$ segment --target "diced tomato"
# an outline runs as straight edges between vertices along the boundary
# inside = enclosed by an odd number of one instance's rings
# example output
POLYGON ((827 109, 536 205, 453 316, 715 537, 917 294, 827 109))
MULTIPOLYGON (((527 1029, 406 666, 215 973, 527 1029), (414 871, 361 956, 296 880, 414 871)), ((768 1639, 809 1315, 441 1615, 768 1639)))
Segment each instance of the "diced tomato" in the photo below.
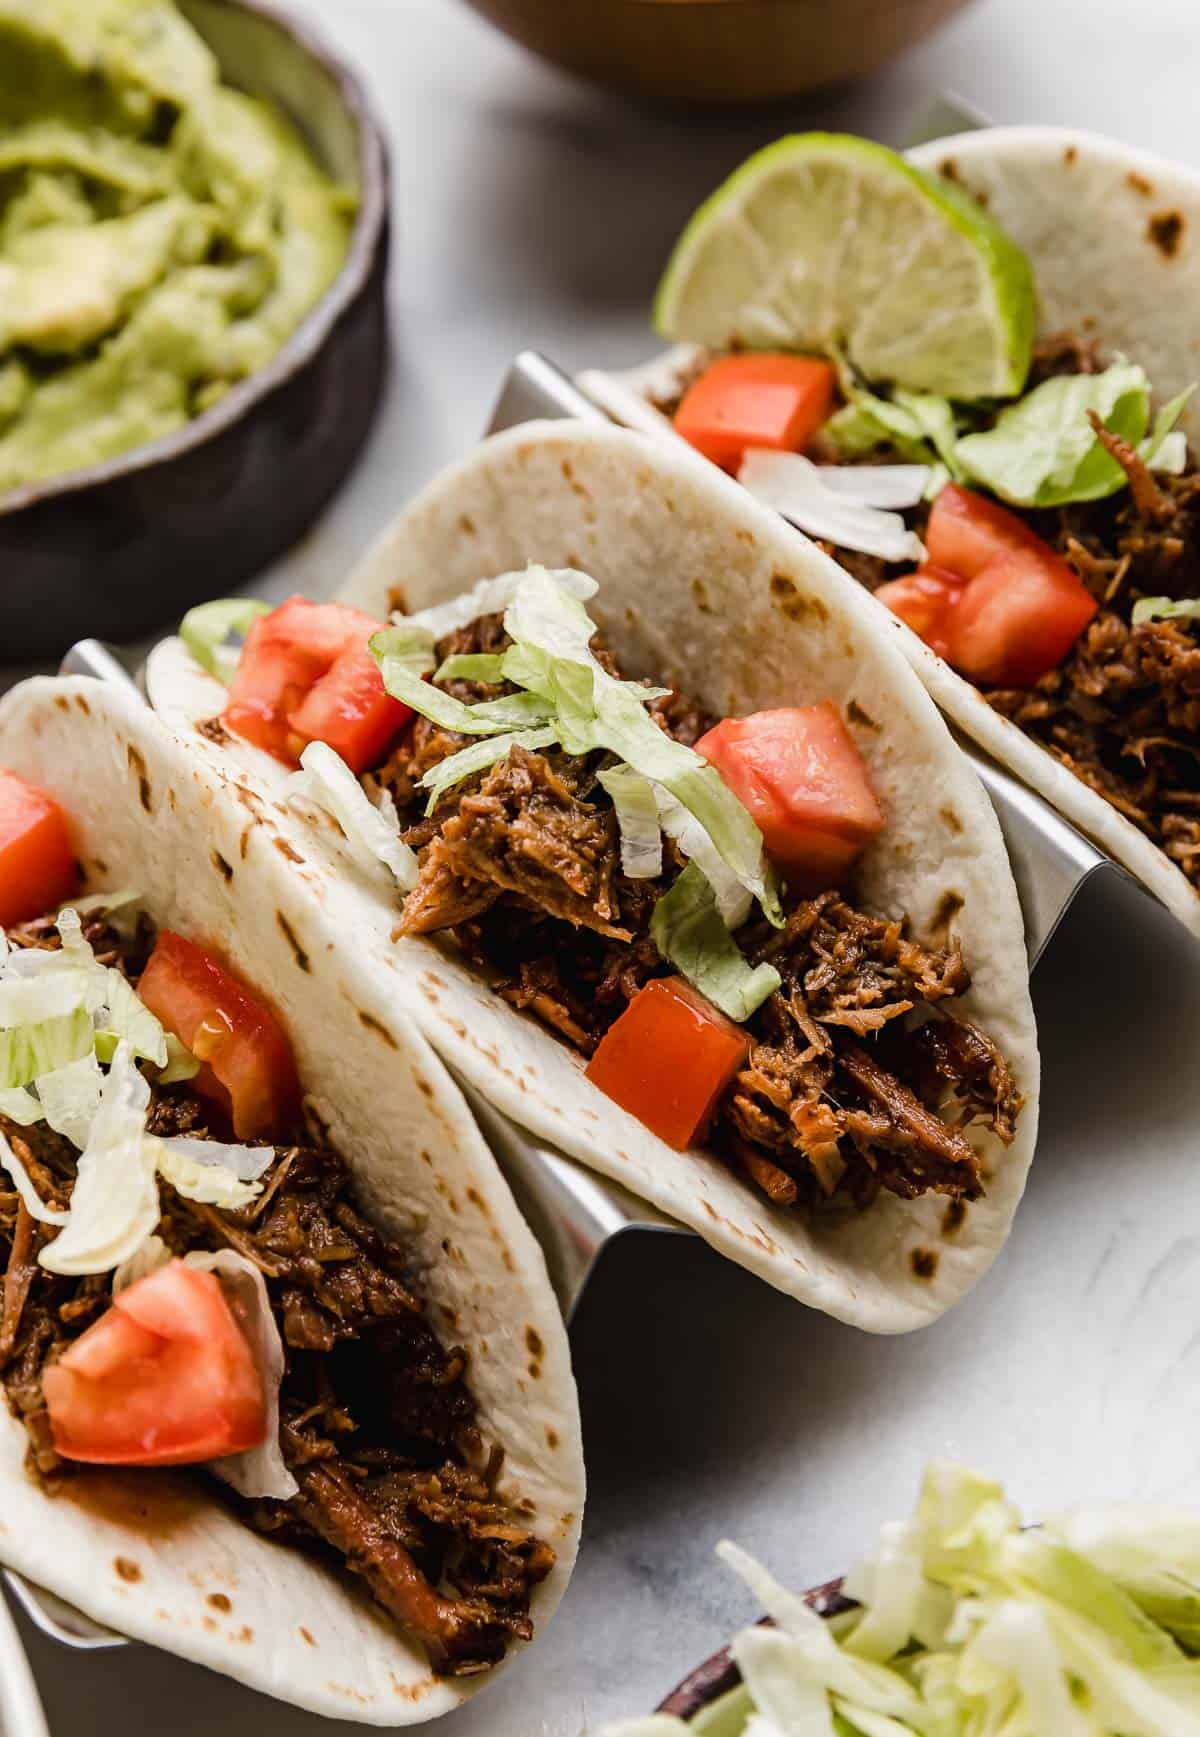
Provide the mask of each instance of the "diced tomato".
POLYGON ((931 511, 926 532, 929 564, 918 572, 884 584, 875 593, 958 671, 985 685, 1028 687, 1060 663, 1099 607, 1072 567, 1015 514, 976 492, 948 483, 940 492, 931 511))
POLYGON ((747 448, 758 447, 798 451, 807 445, 832 412, 836 372, 829 362, 808 357, 769 353, 743 353, 727 356, 711 364, 686 392, 673 418, 676 431, 704 455, 728 470, 737 471, 747 448))
POLYGON ((1028 687, 1061 662, 1100 606, 1067 563, 1045 547, 1041 551, 1011 550, 994 557, 979 575, 966 586, 949 625, 948 662, 978 683, 1010 687, 1028 687))
POLYGON ((163 930, 138 985, 139 998, 203 1065, 191 1084, 196 1091, 221 1105, 239 1139, 276 1139, 288 1133, 296 1124, 300 1099, 299 1083, 289 1042, 270 1008, 203 948, 168 930, 163 930))
POLYGON ((358 772, 383 755, 390 742, 412 715, 410 709, 388 697, 366 642, 384 624, 358 610, 336 603, 316 604, 295 595, 269 614, 256 620, 247 635, 222 718, 227 729, 293 765, 307 740, 324 740, 358 772))
POLYGON ((748 1057, 750 1041, 747 1035, 681 978, 659 978, 647 983, 604 1036, 585 1070, 590 1081, 675 1150, 683 1151, 701 1136, 729 1082, 748 1057))
POLYGON ((929 564, 967 580, 975 578, 996 555, 1013 549, 1032 548, 1043 550, 1048 547, 1019 516, 984 495, 948 482, 939 492, 930 512, 924 539, 928 553, 929 564))
POLYGON ((53 909, 77 890, 80 877, 63 811, 51 798, 10 771, 0 768, 0 927, 18 923, 53 909))
POLYGON ((321 741, 336 751, 356 775, 381 761, 389 745, 413 715, 409 707, 391 697, 384 687, 380 667, 365 643, 342 653, 326 675, 319 680, 288 718, 296 759, 309 741, 321 741))
POLYGON ((116 1295, 110 1308, 43 1373, 42 1384, 56 1450, 65 1459, 97 1464, 156 1466, 195 1464, 260 1446, 266 1438, 267 1414, 262 1382, 249 1345, 215 1276, 175 1260, 116 1295))
POLYGON ((941 656, 949 656, 949 637, 954 611, 964 592, 965 583, 958 575, 927 564, 915 572, 885 583, 877 588, 874 595, 883 602, 941 656))
POLYGON ((885 826, 885 817, 869 781, 868 771, 834 704, 828 701, 802 708, 782 708, 725 720, 698 741, 695 749, 714 766, 760 827, 768 857, 795 885, 806 891, 840 882, 865 847, 885 826))

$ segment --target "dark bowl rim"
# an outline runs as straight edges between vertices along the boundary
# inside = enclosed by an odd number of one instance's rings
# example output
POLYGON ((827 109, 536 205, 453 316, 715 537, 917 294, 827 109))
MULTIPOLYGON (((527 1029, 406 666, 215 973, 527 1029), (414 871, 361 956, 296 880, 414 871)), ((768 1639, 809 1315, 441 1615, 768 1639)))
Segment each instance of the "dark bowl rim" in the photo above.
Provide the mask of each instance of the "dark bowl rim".
MULTIPOLYGON (((741 1684, 742 1679, 730 1645, 726 1645, 696 1667, 668 1694, 654 1711, 689 1721, 741 1684)), ((806 1591, 804 1599, 819 1616, 833 1618, 855 1608, 854 1602, 843 1594, 843 1579, 840 1577, 806 1591)), ((769 1618, 763 1618, 762 1626, 773 1626, 769 1618)))
POLYGON ((320 31, 271 0, 209 0, 213 4, 256 16, 288 36, 329 76, 358 134, 358 205, 345 259, 331 284, 275 355, 263 366, 232 387, 217 403, 169 434, 97 463, 23 485, 0 495, 0 520, 136 473, 164 467, 242 420, 259 404, 300 372, 324 345, 338 321, 367 286, 386 233, 389 207, 388 151, 382 124, 376 117, 364 82, 320 31))

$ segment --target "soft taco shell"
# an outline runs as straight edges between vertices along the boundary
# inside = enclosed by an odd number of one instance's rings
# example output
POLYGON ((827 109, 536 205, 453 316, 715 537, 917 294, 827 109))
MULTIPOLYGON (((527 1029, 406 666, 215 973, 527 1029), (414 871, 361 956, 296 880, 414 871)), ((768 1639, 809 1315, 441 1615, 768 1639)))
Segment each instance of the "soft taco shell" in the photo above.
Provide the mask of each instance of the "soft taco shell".
MULTIPOLYGON (((288 1032, 311 1106, 352 1170, 367 1213, 413 1250, 413 1277, 429 1301, 431 1324, 470 1350, 470 1380, 485 1435, 506 1450, 501 1491, 519 1491, 535 1505, 537 1530, 558 1552, 557 1566, 534 1598, 533 1617, 540 1632, 563 1594, 576 1553, 584 1490, 579 1418, 567 1338, 541 1255, 453 1083, 380 974, 343 944, 325 896, 327 882, 254 791, 220 776, 134 700, 89 679, 27 681, 0 702, 0 762, 48 792, 65 808, 89 890, 135 888, 155 923, 216 944, 231 967, 268 995, 288 1032)), ((96 1620, 316 1713, 390 1727, 416 1723, 451 1710, 489 1681, 490 1676, 454 1682, 433 1677, 424 1652, 397 1632, 352 1580, 248 1529, 200 1479, 160 1471, 78 1474, 67 1493, 50 1499, 25 1471, 26 1432, 0 1404, 0 1561, 79 1607, 96 1620)))
MULTIPOLYGON (((515 1121, 645 1198, 782 1291, 873 1332, 899 1332, 925 1324, 962 1296, 986 1269, 1009 1231, 1033 1152, 1037 1120, 1038 1062, 1020 907, 997 823, 983 789, 866 596, 858 597, 835 564, 696 455, 614 428, 552 423, 528 425, 487 441, 463 464, 441 475, 385 535, 347 585, 343 598, 382 617, 393 607, 421 608, 530 561, 583 568, 601 585, 589 608, 626 673, 674 681, 718 715, 832 697, 845 716, 888 814, 889 827, 863 860, 857 894, 870 909, 907 914, 924 941, 958 935, 975 984, 962 1009, 1001 1046, 1028 1101, 1011 1148, 976 1130, 991 1175, 986 1198, 947 1218, 944 1198, 905 1203, 890 1195, 837 1227, 773 1209, 710 1154, 677 1155, 590 1085, 578 1058, 535 1022, 516 1013, 451 951, 423 939, 391 940, 398 900, 384 880, 356 873, 328 828, 320 831, 331 867, 360 892, 356 946, 388 962, 395 995, 447 1061, 515 1121)), ((177 641, 158 648, 150 667, 151 693, 181 729, 220 710, 223 689, 188 660, 177 641)), ((191 733, 199 753, 231 758, 277 792, 284 770, 253 749, 191 733)))
MULTIPOLYGON (((1107 356, 1122 354, 1142 365, 1161 404, 1200 379, 1196 310, 1200 303, 1200 176, 1194 171, 1097 135, 1056 128, 1011 127, 986 129, 928 143, 908 153, 924 169, 947 175, 977 197, 1032 261, 1038 297, 1038 334, 1069 331, 1096 343, 1107 356)), ((1016 725, 993 710, 976 690, 880 604, 902 650, 942 709, 992 756, 1013 771, 1140 880, 1194 933, 1200 934, 1200 894, 1167 855, 1109 802, 1091 790, 1016 725)), ((626 374, 584 373, 579 384, 615 419, 659 439, 679 440, 654 402, 669 400, 696 370, 704 353, 679 345, 626 374)), ((1194 450, 1200 448, 1200 399, 1196 394, 1180 419, 1194 450)))

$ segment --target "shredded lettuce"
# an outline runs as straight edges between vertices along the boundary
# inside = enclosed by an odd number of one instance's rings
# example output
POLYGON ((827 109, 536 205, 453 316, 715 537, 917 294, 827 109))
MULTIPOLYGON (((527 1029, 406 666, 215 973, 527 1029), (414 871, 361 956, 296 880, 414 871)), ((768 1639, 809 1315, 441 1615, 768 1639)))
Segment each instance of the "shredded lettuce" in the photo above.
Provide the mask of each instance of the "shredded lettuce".
POLYGON ((572 756, 607 750, 633 771, 659 785, 697 820, 726 866, 776 926, 783 920, 776 886, 764 853, 762 837, 751 815, 700 755, 659 729, 646 707, 666 691, 619 680, 607 674, 589 647, 596 629, 582 604, 596 586, 584 576, 534 567, 489 583, 488 607, 494 609, 501 590, 507 597, 503 623, 512 643, 502 655, 502 677, 521 691, 496 700, 468 706, 394 662, 388 634, 410 632, 413 619, 374 636, 371 642, 389 692, 444 728, 465 734, 494 735, 494 741, 470 746, 432 768, 421 783, 430 793, 429 810, 454 782, 503 758, 515 743, 532 748, 557 743, 572 756))
POLYGON ((864 465, 817 464, 821 484, 837 493, 844 494, 866 505, 889 511, 899 511, 916 506, 926 497, 936 466, 924 463, 880 464, 864 465))
MULTIPOLYGON (((744 1579, 777 1626, 747 1630, 733 1642, 751 1710, 742 1722, 732 1713, 720 1729, 744 1737, 1200 1737, 1200 1516, 1160 1508, 1088 1510, 1054 1516, 1042 1528, 1027 1530, 997 1484, 961 1467, 937 1461, 929 1467, 913 1518, 884 1528, 877 1551, 847 1577, 844 1591, 859 1607, 827 1623, 737 1547, 722 1543, 717 1554, 744 1579)), ((657 1718, 613 1727, 605 1737, 669 1737, 676 1727, 657 1718)))
POLYGON ((47 1271, 73 1276, 107 1273, 125 1261, 156 1228, 160 1217, 154 1143, 146 1137, 145 1124, 150 1098, 149 1087, 137 1069, 128 1044, 121 1041, 102 1087, 100 1106, 93 1118, 87 1144, 79 1159, 67 1223, 56 1239, 40 1251, 38 1261, 47 1271))
POLYGON ((21 1126, 32 1126, 44 1119, 44 1113, 37 1098, 24 1088, 0 1089, 0 1114, 21 1126))
POLYGON ((772 508, 810 536, 891 562, 924 560, 925 550, 919 538, 908 528, 899 513, 882 510, 844 490, 829 487, 819 467, 800 453, 752 448, 746 452, 738 474, 740 482, 762 503, 772 508))
POLYGON ((372 804, 366 792, 341 757, 325 743, 310 742, 301 755, 301 770, 289 778, 287 788, 288 800, 298 798, 315 804, 330 814, 338 824, 356 861, 372 870, 381 862, 401 888, 408 891, 415 883, 419 872, 415 852, 400 838, 393 805, 390 815, 372 804))
POLYGON ((961 469, 957 456, 957 423, 953 407, 947 399, 897 387, 890 400, 861 386, 842 369, 842 386, 847 402, 822 428, 822 437, 848 458, 862 457, 881 446, 890 447, 909 463, 943 466, 957 480, 961 480, 961 469))
MULTIPOLYGON (((522 569, 482 580, 471 589, 442 604, 419 611, 410 616, 393 616, 393 621, 401 625, 412 625, 423 631, 432 643, 488 614, 501 613, 506 609, 526 575, 522 569)), ((561 590, 580 601, 586 601, 596 593, 598 586, 589 576, 573 569, 555 569, 551 575, 561 590)))
POLYGON ((557 740, 557 732, 552 726, 538 729, 507 733, 476 742, 435 764, 420 780, 420 787, 429 792, 425 813, 431 814, 446 791, 464 779, 506 758, 515 745, 532 752, 554 744, 557 740))
POLYGON ((599 782, 611 798, 619 829, 622 871, 631 879, 656 879, 663 873, 662 835, 656 789, 653 783, 627 766, 620 765, 598 773, 599 782))
POLYGON ((178 1141, 159 1141, 154 1143, 154 1155, 158 1173, 181 1195, 200 1204, 213 1205, 229 1211, 238 1211, 251 1203, 261 1193, 261 1183, 241 1180, 236 1169, 222 1162, 222 1146, 214 1142, 214 1157, 202 1160, 190 1151, 182 1149, 178 1141))
POLYGON ((158 1019, 139 998, 123 974, 113 967, 105 971, 103 1005, 97 1016, 96 1049, 102 1060, 108 1060, 118 1041, 126 1041, 134 1054, 164 1069, 168 1063, 168 1050, 165 1031, 158 1019))
POLYGON ((10 1089, 31 1085, 39 1076, 56 1070, 92 1052, 95 1034, 92 1018, 84 1007, 78 1005, 73 1012, 0 1030, 0 1088, 10 1089))
POLYGON ((386 686, 390 675, 394 679, 403 676, 419 679, 434 670, 437 662, 434 649, 436 636, 429 629, 410 618, 400 618, 390 627, 374 634, 369 641, 369 646, 381 668, 386 686))
POLYGON ((1142 597, 1133 604, 1132 621, 1135 626, 1157 620, 1181 619, 1186 620, 1200 620, 1200 598, 1173 599, 1166 596, 1142 597))
POLYGON ((279 1397, 285 1365, 283 1344, 261 1272, 246 1257, 227 1249, 211 1253, 191 1253, 184 1257, 185 1263, 199 1270, 215 1272, 252 1351, 263 1385, 266 1415, 265 1439, 260 1447, 210 1462, 212 1471, 246 1498, 286 1501, 296 1494, 299 1486, 284 1462, 279 1441, 279 1397))
POLYGON ((781 983, 779 973, 767 963, 752 967, 738 948, 721 915, 712 886, 695 861, 683 871, 665 895, 656 902, 649 933, 662 956, 670 961, 704 996, 734 1021, 743 1024, 781 983))
POLYGON ((708 881, 722 920, 728 929, 736 929, 747 919, 751 907, 751 895, 740 878, 730 868, 717 849, 708 831, 692 812, 661 786, 653 786, 661 828, 677 845, 682 854, 697 865, 708 881))
POLYGON ((498 684, 504 680, 502 653, 480 653, 476 654, 455 654, 445 659, 434 674, 435 682, 460 680, 490 684, 498 684))
POLYGON ((272 611, 270 604, 250 598, 217 599, 195 607, 184 616, 179 632, 183 643, 196 661, 225 685, 229 684, 237 668, 245 636, 254 621, 272 611))
POLYGON ((958 458, 970 478, 1014 505, 1043 508, 1104 498, 1127 486, 1126 473, 1104 448, 1088 420, 1089 411, 1094 412, 1108 430, 1126 440, 1148 463, 1154 460, 1190 397, 1190 391, 1180 394, 1160 411, 1150 437, 1150 384, 1142 367, 1122 360, 1099 374, 1060 376, 1045 381, 1017 403, 1001 411, 992 429, 961 438, 957 445, 958 458))
POLYGON ((159 1084, 164 1085, 191 1080, 199 1071, 201 1064, 172 1032, 166 1031, 165 1036, 168 1057, 166 1066, 159 1075, 159 1084))
POLYGON ((86 1147, 93 1120, 100 1105, 103 1076, 94 1050, 59 1069, 39 1075, 35 1083, 42 1112, 49 1126, 68 1139, 81 1150, 86 1147))
POLYGON ((201 1166, 222 1168, 244 1183, 257 1182, 269 1170, 275 1159, 275 1148, 269 1145, 257 1146, 227 1143, 214 1139, 179 1135, 163 1138, 159 1144, 174 1158, 192 1161, 201 1166))

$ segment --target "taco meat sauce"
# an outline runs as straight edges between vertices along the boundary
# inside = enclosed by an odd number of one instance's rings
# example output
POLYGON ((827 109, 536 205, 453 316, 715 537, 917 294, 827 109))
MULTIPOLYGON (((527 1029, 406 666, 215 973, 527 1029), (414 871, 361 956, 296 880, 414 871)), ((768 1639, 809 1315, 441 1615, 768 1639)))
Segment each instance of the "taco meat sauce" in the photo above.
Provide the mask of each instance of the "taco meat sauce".
MULTIPOLYGON (((359 1575, 401 1628, 421 1641, 437 1671, 459 1677, 483 1671, 501 1659, 512 1640, 531 1638, 530 1595, 554 1566, 555 1555, 494 1492, 502 1458, 480 1439, 464 1351, 441 1344, 406 1276, 404 1251, 381 1236, 359 1213, 346 1167, 334 1151, 309 1132, 302 1144, 278 1145, 254 1202, 237 1212, 203 1204, 162 1183, 160 1235, 172 1255, 231 1249, 262 1274, 286 1353, 280 1401, 280 1447, 299 1492, 289 1501, 242 1498, 220 1481, 213 1484, 250 1525, 289 1545, 313 1552, 359 1575)), ((10 1407, 28 1432, 30 1469, 53 1494, 80 1470, 57 1454, 42 1382, 46 1372, 112 1305, 109 1276, 64 1278, 37 1265, 37 1254, 56 1233, 36 1220, 0 1175, 0 1256, 4 1269, 0 1333, 0 1377, 10 1407)), ((43 1122, 24 1128, 0 1116, 2 1130, 45 1204, 63 1209, 70 1201, 79 1153, 43 1122)), ((147 1132, 159 1136, 219 1137, 219 1111, 190 1084, 153 1085, 147 1132)), ((148 934, 128 942, 96 918, 83 929, 100 962, 118 967, 136 989, 149 952, 148 934)), ((47 918, 9 930, 14 947, 56 948, 60 936, 47 918)))
MULTIPOLYGON (((932 1190, 970 1201, 984 1190, 978 1157, 966 1135, 972 1122, 984 1122, 1008 1143, 1021 1102, 1009 1069, 991 1040, 953 1012, 971 982, 957 947, 925 948, 906 935, 905 923, 860 911, 848 893, 826 888, 785 894, 782 929, 763 920, 744 925, 735 940, 748 962, 773 965, 781 981, 744 1026, 745 1056, 715 1106, 707 1143, 779 1207, 866 1208, 883 1188, 908 1199, 932 1190)), ((667 841, 660 876, 633 880, 623 872, 617 814, 598 776, 612 756, 514 748, 493 767, 452 787, 427 817, 419 780, 466 740, 421 716, 367 787, 387 790, 398 806, 404 838, 419 852, 420 876, 404 902, 401 933, 449 931, 467 956, 498 978, 497 991, 590 1058, 647 984, 672 971, 649 933, 655 906, 676 882, 686 859, 667 841)), ((674 691, 650 704, 651 715, 665 733, 692 747, 718 722, 674 691)), ((508 643, 500 616, 491 614, 441 639, 436 658, 501 651, 508 643)), ((511 688, 447 679, 444 688, 465 703, 496 699, 511 688)), ((611 655, 594 640, 591 647, 607 673, 618 674, 611 655)))

